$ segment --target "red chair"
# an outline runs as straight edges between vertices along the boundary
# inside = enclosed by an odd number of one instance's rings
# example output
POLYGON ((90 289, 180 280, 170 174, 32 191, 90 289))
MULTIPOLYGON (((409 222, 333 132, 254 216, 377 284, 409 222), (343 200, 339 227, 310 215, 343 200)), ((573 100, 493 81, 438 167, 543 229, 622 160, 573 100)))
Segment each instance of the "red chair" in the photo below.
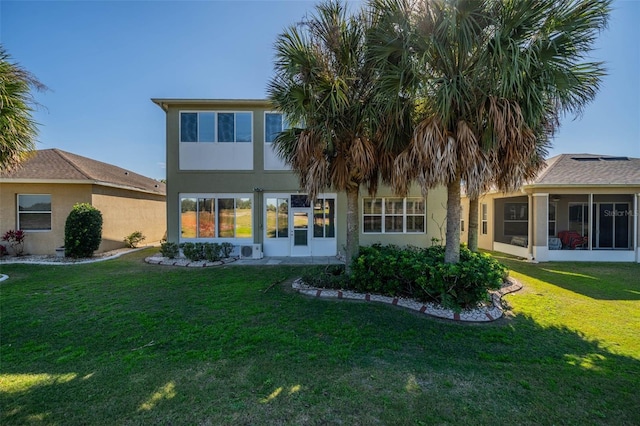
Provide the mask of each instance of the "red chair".
POLYGON ((558 233, 558 236, 562 242, 563 249, 576 249, 576 247, 584 247, 588 242, 588 237, 580 235, 577 231, 562 231, 558 233))

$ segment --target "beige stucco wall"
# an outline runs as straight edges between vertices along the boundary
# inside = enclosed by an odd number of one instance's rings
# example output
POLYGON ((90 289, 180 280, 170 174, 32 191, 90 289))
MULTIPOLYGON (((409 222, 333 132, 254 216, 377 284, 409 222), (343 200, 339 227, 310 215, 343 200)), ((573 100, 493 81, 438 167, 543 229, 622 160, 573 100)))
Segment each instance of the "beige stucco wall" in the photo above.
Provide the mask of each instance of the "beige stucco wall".
POLYGON ((28 231, 25 239, 25 253, 34 254, 55 254, 55 248, 63 245, 65 221, 74 204, 80 202, 91 202, 91 186, 78 184, 24 184, 0 183, 0 234, 12 229, 17 229, 17 194, 50 194, 52 205, 52 231, 28 231))
MULTIPOLYGON (((409 246, 428 247, 432 245, 432 238, 436 238, 444 243, 446 235, 446 213, 447 195, 445 186, 440 186, 428 192, 426 203, 426 216, 425 220, 426 234, 395 234, 391 233, 383 234, 371 234, 362 232, 363 222, 362 224, 363 211, 362 198, 369 197, 365 188, 361 189, 360 210, 360 244, 366 246, 378 243, 385 245, 389 244, 393 244, 401 246, 409 246)), ((376 197, 396 197, 389 187, 381 186, 377 192, 376 197)), ((409 197, 422 197, 422 193, 418 187, 414 186, 407 195, 409 197)), ((346 230, 346 206, 345 208, 344 226, 346 230)))
POLYGON ((93 193, 91 202, 93 206, 100 210, 103 216, 102 242, 98 251, 108 251, 125 246, 123 239, 135 231, 141 231, 146 238, 142 243, 144 245, 158 242, 165 236, 166 228, 166 204, 164 196, 136 192, 94 185, 93 193))
POLYGON ((156 242, 163 238, 166 228, 166 217, 165 196, 149 194, 88 184, 28 184, 0 183, 0 234, 17 227, 17 194, 50 194, 52 206, 52 229, 48 231, 27 231, 24 249, 25 254, 54 254, 56 248, 64 245, 64 230, 67 217, 76 203, 89 203, 96 207, 103 214, 103 241, 99 247, 98 252, 124 247, 124 237, 139 229, 147 238, 143 244, 156 242))

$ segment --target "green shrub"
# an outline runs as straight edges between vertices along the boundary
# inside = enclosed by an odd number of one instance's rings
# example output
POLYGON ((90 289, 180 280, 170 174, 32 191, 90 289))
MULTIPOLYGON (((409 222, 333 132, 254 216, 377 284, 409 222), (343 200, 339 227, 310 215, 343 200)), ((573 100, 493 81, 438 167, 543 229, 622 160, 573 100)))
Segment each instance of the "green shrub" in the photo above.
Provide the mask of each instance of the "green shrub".
POLYGON ((132 248, 136 248, 138 244, 146 239, 146 238, 142 233, 141 231, 134 231, 134 232, 124 238, 124 241, 127 247, 132 248))
POLYGON ((228 242, 224 242, 221 244, 222 256, 223 258, 227 258, 230 257, 234 247, 233 244, 232 244, 228 242))
POLYGON ((204 257, 207 261, 212 262, 219 261, 221 258, 222 247, 217 243, 204 243, 204 257))
POLYGON ((343 289, 350 288, 349 279, 344 273, 345 269, 344 265, 326 265, 328 266, 321 268, 308 268, 301 278, 306 284, 317 287, 336 289, 343 289))
POLYGON ((65 251, 65 256, 77 258, 86 257, 91 257, 98 248, 101 242, 103 221, 101 212, 90 204, 86 203, 79 203, 74 205, 72 210, 66 219, 64 243, 65 251))
POLYGON ((160 251, 163 257, 168 257, 166 258, 172 259, 178 256, 179 252, 179 247, 177 243, 164 241, 161 245, 160 251))
POLYGON ((204 259, 204 248, 203 243, 194 243, 188 242, 184 243, 182 248, 184 256, 188 259, 192 261, 199 261, 204 259))
MULTIPOLYGON (((462 246, 460 262, 455 264, 444 264, 444 246, 434 246, 422 249, 412 247, 402 248, 392 245, 388 246, 374 245, 370 247, 361 247, 359 256, 353 260, 351 269, 352 273, 346 282, 348 287, 360 292, 376 293, 391 296, 401 296, 414 298, 424 302, 433 302, 456 310, 472 308, 489 299, 489 290, 499 289, 507 277, 507 269, 490 256, 482 253, 475 253, 462 246)), ((321 278, 311 279, 317 283, 321 278)))

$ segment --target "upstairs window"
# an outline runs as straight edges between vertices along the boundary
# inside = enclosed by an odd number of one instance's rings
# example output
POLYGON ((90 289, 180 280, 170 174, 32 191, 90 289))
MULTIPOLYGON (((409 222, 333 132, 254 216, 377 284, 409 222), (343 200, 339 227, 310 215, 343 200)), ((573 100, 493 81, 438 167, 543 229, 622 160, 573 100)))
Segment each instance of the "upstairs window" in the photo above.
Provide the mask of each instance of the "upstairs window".
POLYGON ((17 228, 26 231, 47 231, 51 230, 51 217, 52 213, 51 206, 51 195, 46 194, 18 194, 18 221, 17 228))
POLYGON ((265 115, 265 143, 273 143, 280 132, 289 128, 289 124, 284 117, 282 113, 268 112, 265 115))
POLYGON ((227 143, 240 142, 252 142, 252 112, 219 112, 205 111, 203 112, 180 112, 180 142, 223 142, 227 143))

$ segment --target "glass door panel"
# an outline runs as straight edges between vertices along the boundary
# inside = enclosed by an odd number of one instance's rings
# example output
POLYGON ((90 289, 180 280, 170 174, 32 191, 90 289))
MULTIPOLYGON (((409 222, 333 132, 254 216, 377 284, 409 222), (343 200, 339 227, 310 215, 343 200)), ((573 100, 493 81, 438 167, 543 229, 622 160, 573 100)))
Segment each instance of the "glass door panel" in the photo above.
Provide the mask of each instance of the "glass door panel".
POLYGON ((309 221, 308 212, 294 212, 294 246, 307 246, 308 244, 309 221))

